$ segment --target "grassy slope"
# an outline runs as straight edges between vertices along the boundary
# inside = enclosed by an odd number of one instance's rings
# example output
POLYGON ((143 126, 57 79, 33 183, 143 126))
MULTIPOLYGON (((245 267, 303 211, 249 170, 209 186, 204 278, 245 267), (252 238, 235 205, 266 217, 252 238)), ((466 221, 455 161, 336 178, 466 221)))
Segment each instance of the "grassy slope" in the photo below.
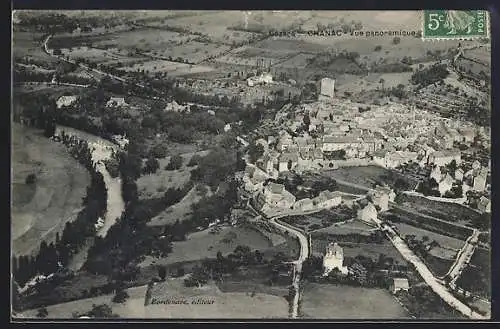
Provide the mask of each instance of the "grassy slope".
POLYGON ((27 254, 37 249, 42 239, 55 240, 55 233, 63 229, 66 221, 72 220, 80 208, 90 179, 88 171, 69 155, 63 146, 52 142, 43 137, 40 132, 22 127, 14 123, 12 138, 12 178, 13 182, 12 221, 13 253, 18 254, 27 254), (25 177, 33 172, 37 177, 36 187, 30 188, 25 185, 25 177))
POLYGON ((409 317, 405 311, 391 295, 388 291, 377 289, 363 288, 335 285, 317 284, 309 283, 305 286, 302 301, 302 312, 305 318, 327 319, 408 319, 409 317))

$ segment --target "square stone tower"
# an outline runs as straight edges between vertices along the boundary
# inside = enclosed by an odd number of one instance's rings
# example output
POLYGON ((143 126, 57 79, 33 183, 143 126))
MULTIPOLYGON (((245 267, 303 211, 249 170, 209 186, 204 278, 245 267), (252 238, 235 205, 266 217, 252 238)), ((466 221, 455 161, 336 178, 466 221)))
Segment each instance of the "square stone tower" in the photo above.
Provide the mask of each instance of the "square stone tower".
POLYGON ((320 90, 319 97, 322 98, 333 98, 335 95, 335 80, 328 78, 322 78, 320 82, 320 90))

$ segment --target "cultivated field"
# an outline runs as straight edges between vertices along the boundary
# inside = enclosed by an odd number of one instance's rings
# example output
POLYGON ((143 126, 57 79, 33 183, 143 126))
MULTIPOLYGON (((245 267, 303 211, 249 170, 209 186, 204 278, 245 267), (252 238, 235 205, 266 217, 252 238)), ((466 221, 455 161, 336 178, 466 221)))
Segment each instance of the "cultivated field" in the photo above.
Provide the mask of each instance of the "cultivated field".
POLYGON ((339 80, 338 92, 350 92, 354 94, 361 92, 365 92, 369 90, 376 90, 381 88, 380 80, 383 79, 384 81, 384 88, 391 88, 396 87, 400 84, 409 85, 412 72, 403 72, 401 73, 371 73, 365 77, 361 79, 355 79, 346 83, 341 83, 339 80))
POLYGON ((334 224, 328 227, 320 229, 313 231, 316 233, 323 233, 339 235, 356 234, 366 235, 366 236, 370 235, 374 228, 358 220, 354 220, 354 221, 342 224, 334 224))
POLYGON ((456 283, 460 287, 476 295, 486 298, 491 298, 491 253, 489 250, 478 248, 475 251, 468 266, 464 270, 456 283))
POLYGON ((473 49, 464 51, 464 57, 479 61, 485 64, 490 64, 491 62, 491 52, 483 47, 481 48, 473 49))
POLYGON ((173 242, 173 251, 165 259, 154 259, 148 256, 141 266, 146 266, 151 265, 154 260, 157 265, 166 265, 185 261, 202 260, 206 258, 215 258, 219 251, 224 255, 231 253, 239 245, 246 245, 253 249, 262 251, 272 247, 271 241, 258 231, 250 229, 237 227, 229 227, 225 226, 220 228, 220 233, 210 233, 210 229, 190 234, 185 241, 173 242))
POLYGON ((402 200, 402 205, 425 215, 432 216, 446 221, 453 222, 463 225, 469 224, 473 218, 479 220, 480 214, 473 210, 459 204, 435 201, 419 196, 409 195, 403 195, 402 200))
POLYGON ((118 61, 122 63, 128 63, 130 66, 130 62, 138 62, 146 60, 146 58, 135 56, 130 57, 122 55, 118 53, 117 49, 101 49, 84 46, 78 46, 80 47, 68 48, 62 48, 61 51, 64 56, 68 56, 72 59, 77 59, 77 58, 100 64, 110 64, 114 63, 118 61))
POLYGON ((268 39, 261 41, 253 46, 257 48, 268 49, 278 49, 282 52, 295 53, 303 53, 316 54, 329 48, 327 44, 324 45, 311 42, 308 40, 302 40, 295 38, 268 38, 268 39))
POLYGON ((13 50, 13 58, 22 58, 24 57, 33 60, 45 63, 48 67, 52 67, 57 64, 59 60, 48 55, 42 50, 41 46, 43 42, 42 35, 41 33, 27 32, 13 32, 13 38, 12 42, 13 50))
POLYGON ((338 206, 330 209, 315 213, 307 215, 292 216, 284 218, 282 220, 303 230, 310 231, 318 229, 323 228, 353 219, 356 215, 354 211, 349 208, 345 206, 338 206))
POLYGON ((385 290, 328 284, 306 283, 302 297, 302 303, 301 312, 303 318, 316 319, 408 319, 410 317, 403 308, 389 292, 385 290))
POLYGON ((327 245, 331 242, 337 242, 343 249, 344 253, 344 257, 348 257, 353 258, 359 255, 363 255, 365 257, 370 257, 375 261, 377 261, 380 255, 383 254, 388 257, 392 258, 400 264, 405 264, 406 262, 399 253, 389 241, 385 241, 381 244, 373 243, 366 243, 344 242, 336 236, 332 236, 327 239, 323 236, 318 235, 318 233, 313 233, 312 238, 312 249, 313 253, 318 255, 320 254, 324 255, 327 245))
POLYGON ((403 238, 406 235, 415 235, 416 239, 421 240, 423 236, 427 236, 429 238, 429 242, 434 240, 434 241, 438 242, 440 246, 451 249, 457 251, 462 248, 465 243, 465 241, 435 233, 427 230, 410 225, 403 223, 394 224, 403 238))
MULTIPOLYGON (((396 172, 380 167, 371 165, 369 166, 345 167, 333 170, 324 171, 324 174, 330 177, 370 188, 377 182, 383 182, 392 185, 396 178, 406 178, 406 177, 396 172), (394 174, 393 178, 387 177, 391 172, 394 174)), ((407 179, 411 186, 417 182, 409 178, 408 177, 407 179)))
POLYGON ((57 233, 62 231, 66 222, 75 219, 78 212, 81 208, 86 189, 90 181, 89 175, 85 168, 72 158, 64 147, 43 137, 41 132, 25 128, 17 124, 12 125, 12 227, 13 254, 18 255, 29 254, 36 251, 42 240, 52 241, 57 233), (30 186, 25 183, 26 177, 31 174, 36 174, 36 182, 30 186))

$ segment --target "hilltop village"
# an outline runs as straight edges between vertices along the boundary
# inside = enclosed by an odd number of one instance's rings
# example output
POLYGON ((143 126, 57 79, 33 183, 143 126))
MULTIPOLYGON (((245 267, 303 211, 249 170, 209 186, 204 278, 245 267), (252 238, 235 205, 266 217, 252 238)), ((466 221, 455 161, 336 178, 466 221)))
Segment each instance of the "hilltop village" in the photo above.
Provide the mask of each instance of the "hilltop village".
POLYGON ((489 131, 471 123, 440 117, 412 106, 388 102, 384 105, 366 105, 335 97, 333 80, 326 78, 320 81, 320 93, 318 102, 286 107, 276 114, 275 124, 282 128, 277 133, 261 136, 255 140, 255 147, 259 149, 259 156, 247 169, 243 177, 247 192, 256 193, 264 210, 277 212, 281 209, 308 210, 315 208, 327 208, 340 204, 341 193, 324 190, 314 199, 297 199, 283 184, 273 183, 265 184, 271 180, 276 180, 282 174, 293 172, 299 175, 324 170, 334 170, 341 167, 376 166, 402 172, 418 181, 412 190, 439 198, 447 198, 463 204, 480 199, 476 207, 483 212, 489 212, 491 185, 491 161, 488 157, 476 158, 471 150, 475 147, 490 149, 489 131))

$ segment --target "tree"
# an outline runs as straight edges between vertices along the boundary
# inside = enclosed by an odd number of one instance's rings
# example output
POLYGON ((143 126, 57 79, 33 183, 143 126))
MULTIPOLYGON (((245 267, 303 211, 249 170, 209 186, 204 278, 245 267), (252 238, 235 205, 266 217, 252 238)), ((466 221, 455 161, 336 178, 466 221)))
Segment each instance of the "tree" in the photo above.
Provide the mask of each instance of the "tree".
POLYGON ((159 163, 157 159, 153 157, 150 157, 146 162, 144 170, 145 173, 148 174, 155 173, 159 168, 159 163))
POLYGON ((381 51, 382 47, 383 46, 377 45, 374 49, 374 51, 379 52, 377 51, 381 51))
POLYGON ((310 124, 311 124, 311 121, 308 113, 306 114, 305 114, 303 118, 303 122, 306 128, 307 129, 308 129, 310 124))
POLYGON ((395 197, 394 202, 400 205, 403 203, 404 199, 403 194, 401 193, 397 193, 395 197))
POLYGON ((164 266, 160 266, 158 270, 158 274, 161 280, 164 281, 165 281, 166 275, 166 268, 164 266))
POLYGON ((37 317, 40 318, 46 318, 48 315, 48 310, 44 307, 39 309, 38 308, 37 317))
POLYGON ((112 312, 112 310, 110 306, 106 304, 102 304, 98 305, 93 304, 92 306, 92 310, 87 314, 90 316, 96 318, 106 318, 115 317, 112 312))
POLYGON ((127 292, 125 290, 119 289, 116 293, 112 300, 113 303, 123 303, 127 300, 129 296, 127 292))
POLYGON ((167 145, 162 143, 159 143, 153 147, 151 151, 151 155, 156 158, 162 158, 166 157, 168 149, 167 145))
POLYGON ((456 160, 452 160, 446 167, 447 167, 449 173, 453 175, 454 175, 454 174, 458 167, 457 164, 456 160))
POLYGON ((168 165, 166 167, 167 170, 176 170, 181 168, 183 163, 183 157, 177 154, 173 156, 172 156, 170 160, 168 165))
POLYGON ((259 143, 250 143, 248 151, 249 159, 251 163, 255 163, 264 153, 264 147, 259 143))
POLYGON ((35 183, 36 181, 36 175, 34 174, 30 174, 26 177, 25 182, 27 185, 31 185, 35 183))
POLYGON ((54 120, 48 120, 45 125, 44 130, 44 136, 48 138, 53 137, 56 131, 56 125, 54 120))
POLYGON ((384 90, 384 85, 385 81, 382 77, 379 81, 379 82, 381 85, 382 90, 384 90))
POLYGON ((394 42, 392 43, 396 45, 399 44, 401 40, 400 37, 394 37, 392 42, 394 42))

